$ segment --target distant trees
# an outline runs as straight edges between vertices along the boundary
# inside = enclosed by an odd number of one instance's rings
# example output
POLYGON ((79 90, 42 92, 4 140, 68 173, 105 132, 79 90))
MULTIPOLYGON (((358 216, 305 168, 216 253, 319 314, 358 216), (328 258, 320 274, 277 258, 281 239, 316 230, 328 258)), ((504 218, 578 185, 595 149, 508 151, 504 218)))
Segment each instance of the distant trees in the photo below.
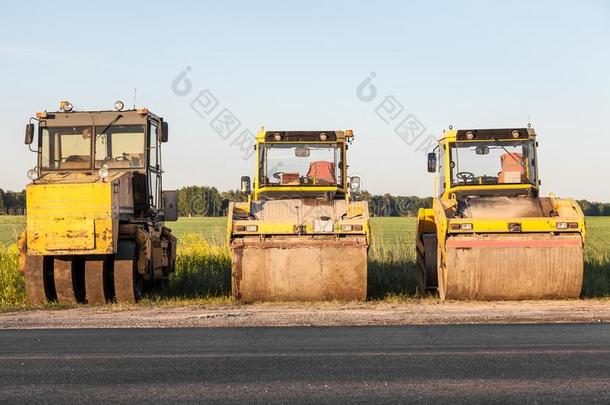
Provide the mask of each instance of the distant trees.
POLYGON ((578 203, 586 216, 610 216, 610 203, 590 202, 586 200, 577 200, 578 203))
POLYGON ((420 208, 431 208, 432 204, 432 198, 430 197, 423 198, 415 196, 395 196, 388 193, 381 195, 373 195, 368 192, 364 192, 359 196, 359 200, 364 200, 368 202, 370 216, 379 217, 415 216, 420 208))
MULTIPOLYGON (((246 201, 247 197, 236 190, 220 191, 215 187, 193 185, 185 187, 179 189, 178 198, 178 207, 179 215, 184 217, 207 216, 225 216, 227 212, 229 201, 246 201)), ((359 196, 359 200, 366 200, 369 204, 370 215, 376 217, 416 216, 419 208, 429 208, 432 204, 432 197, 402 196, 396 196, 388 193, 381 195, 375 195, 365 191, 359 196)), ((25 191, 14 192, 0 189, 0 215, 23 215, 25 211, 25 191)), ((578 202, 586 216, 610 216, 610 203, 590 202, 586 200, 579 200, 578 202)))
POLYGON ((199 216, 225 216, 227 212, 229 201, 245 201, 247 197, 235 190, 220 192, 214 187, 202 186, 188 186, 179 189, 178 196, 178 211, 180 216, 188 217, 199 216))
POLYGON ((23 215, 25 211, 25 190, 19 192, 7 191, 0 189, 0 215, 23 215))

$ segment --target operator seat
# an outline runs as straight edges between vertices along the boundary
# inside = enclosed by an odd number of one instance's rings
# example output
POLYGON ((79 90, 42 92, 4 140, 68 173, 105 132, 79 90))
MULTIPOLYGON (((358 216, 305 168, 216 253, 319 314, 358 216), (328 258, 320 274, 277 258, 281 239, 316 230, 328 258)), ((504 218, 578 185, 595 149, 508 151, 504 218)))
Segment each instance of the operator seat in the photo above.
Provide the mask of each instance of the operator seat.
POLYGON ((310 163, 310 167, 306 177, 311 179, 315 179, 318 183, 323 184, 336 184, 336 179, 334 163, 326 161, 316 161, 310 163))
POLYGON ((522 183, 523 180, 526 174, 525 168, 523 164, 523 155, 520 153, 506 153, 500 156, 501 162, 501 171, 498 179, 498 183, 509 183, 507 184, 516 183, 522 183))

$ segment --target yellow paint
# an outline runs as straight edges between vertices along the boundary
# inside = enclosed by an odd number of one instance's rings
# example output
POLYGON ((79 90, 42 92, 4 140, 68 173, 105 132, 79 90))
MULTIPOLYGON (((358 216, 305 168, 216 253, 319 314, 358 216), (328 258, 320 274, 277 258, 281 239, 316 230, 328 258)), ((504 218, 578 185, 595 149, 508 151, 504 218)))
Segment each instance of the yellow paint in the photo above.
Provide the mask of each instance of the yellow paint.
POLYGON ((26 229, 28 254, 38 255, 85 254, 103 254, 114 253, 118 223, 118 218, 113 214, 112 193, 111 183, 100 183, 68 184, 31 184, 26 187, 27 209, 27 222, 26 229))
POLYGON ((537 232, 535 233, 556 232, 561 233, 581 231, 584 227, 584 220, 577 218, 570 219, 566 218, 557 219, 556 217, 550 218, 517 218, 511 218, 495 219, 491 220, 487 219, 480 219, 474 220, 470 218, 464 219, 452 219, 446 220, 449 225, 448 233, 502 233, 509 232, 509 223, 517 223, 521 224, 522 232, 537 232), (578 222, 580 227, 569 229, 557 229, 556 222, 578 222), (473 229, 468 231, 454 230, 450 228, 451 224, 460 224, 463 223, 469 223, 473 224, 473 229))
MULTIPOLYGON (((299 232, 297 222, 283 222, 252 220, 236 220, 232 221, 233 227, 232 231, 233 235, 294 235, 300 232, 304 234, 314 234, 313 224, 305 223, 299 232), (234 230, 236 226, 245 226, 248 225, 257 225, 257 231, 253 232, 241 231, 234 230)), ((359 220, 345 220, 341 221, 337 221, 334 225, 334 231, 330 234, 362 234, 369 235, 370 231, 369 224, 359 220), (345 224, 358 225, 363 225, 362 230, 352 231, 342 231, 341 226, 345 224)))
POLYGON ((435 227, 434 218, 434 209, 429 209, 422 208, 418 210, 417 232, 420 233, 433 232, 435 227))
POLYGON ((347 218, 354 218, 365 215, 365 207, 361 205, 357 205, 351 204, 347 206, 347 218))

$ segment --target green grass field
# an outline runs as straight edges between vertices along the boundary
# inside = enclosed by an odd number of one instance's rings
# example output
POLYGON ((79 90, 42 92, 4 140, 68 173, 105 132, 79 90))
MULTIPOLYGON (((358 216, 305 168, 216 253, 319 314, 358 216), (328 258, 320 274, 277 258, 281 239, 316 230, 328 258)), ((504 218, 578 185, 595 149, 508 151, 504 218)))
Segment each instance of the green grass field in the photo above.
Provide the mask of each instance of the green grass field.
MULTIPOLYGON (((191 299, 226 300, 230 292, 230 255, 225 245, 226 227, 226 218, 182 218, 177 222, 169 225, 180 240, 176 272, 162 289, 152 292, 147 299, 151 302, 191 299)), ((416 291, 417 273, 414 248, 415 218, 372 218, 372 243, 369 255, 369 299, 381 299, 391 296, 412 296, 416 291)), ((610 296, 610 217, 593 217, 587 219, 588 230, 585 254, 585 281, 583 291, 583 297, 595 297, 610 296)), ((24 226, 24 217, 0 216, 0 306, 23 306, 26 302, 23 280, 17 269, 17 251, 14 242, 24 226)))

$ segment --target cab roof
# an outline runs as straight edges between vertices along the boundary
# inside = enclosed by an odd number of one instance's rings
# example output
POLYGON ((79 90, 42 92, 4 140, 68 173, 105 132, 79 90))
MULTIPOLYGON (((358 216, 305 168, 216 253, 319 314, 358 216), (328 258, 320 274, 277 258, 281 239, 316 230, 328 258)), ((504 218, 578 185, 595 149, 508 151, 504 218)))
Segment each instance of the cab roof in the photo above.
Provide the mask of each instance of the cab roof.
POLYGON ((262 128, 257 135, 257 142, 308 142, 345 142, 353 138, 353 130, 328 130, 306 131, 281 130, 277 131, 268 131, 262 128))
POLYGON ((131 125, 144 125, 149 117, 157 119, 160 118, 145 108, 141 109, 127 110, 118 111, 114 110, 106 111, 76 111, 66 112, 62 111, 52 112, 44 112, 36 114, 39 120, 47 126, 89 126, 93 125, 98 126, 104 126, 115 119, 120 116, 116 124, 131 125))
POLYGON ((536 134, 534 128, 499 128, 497 129, 451 129, 443 133, 439 139, 439 141, 469 141, 502 140, 522 140, 535 138, 536 134))

